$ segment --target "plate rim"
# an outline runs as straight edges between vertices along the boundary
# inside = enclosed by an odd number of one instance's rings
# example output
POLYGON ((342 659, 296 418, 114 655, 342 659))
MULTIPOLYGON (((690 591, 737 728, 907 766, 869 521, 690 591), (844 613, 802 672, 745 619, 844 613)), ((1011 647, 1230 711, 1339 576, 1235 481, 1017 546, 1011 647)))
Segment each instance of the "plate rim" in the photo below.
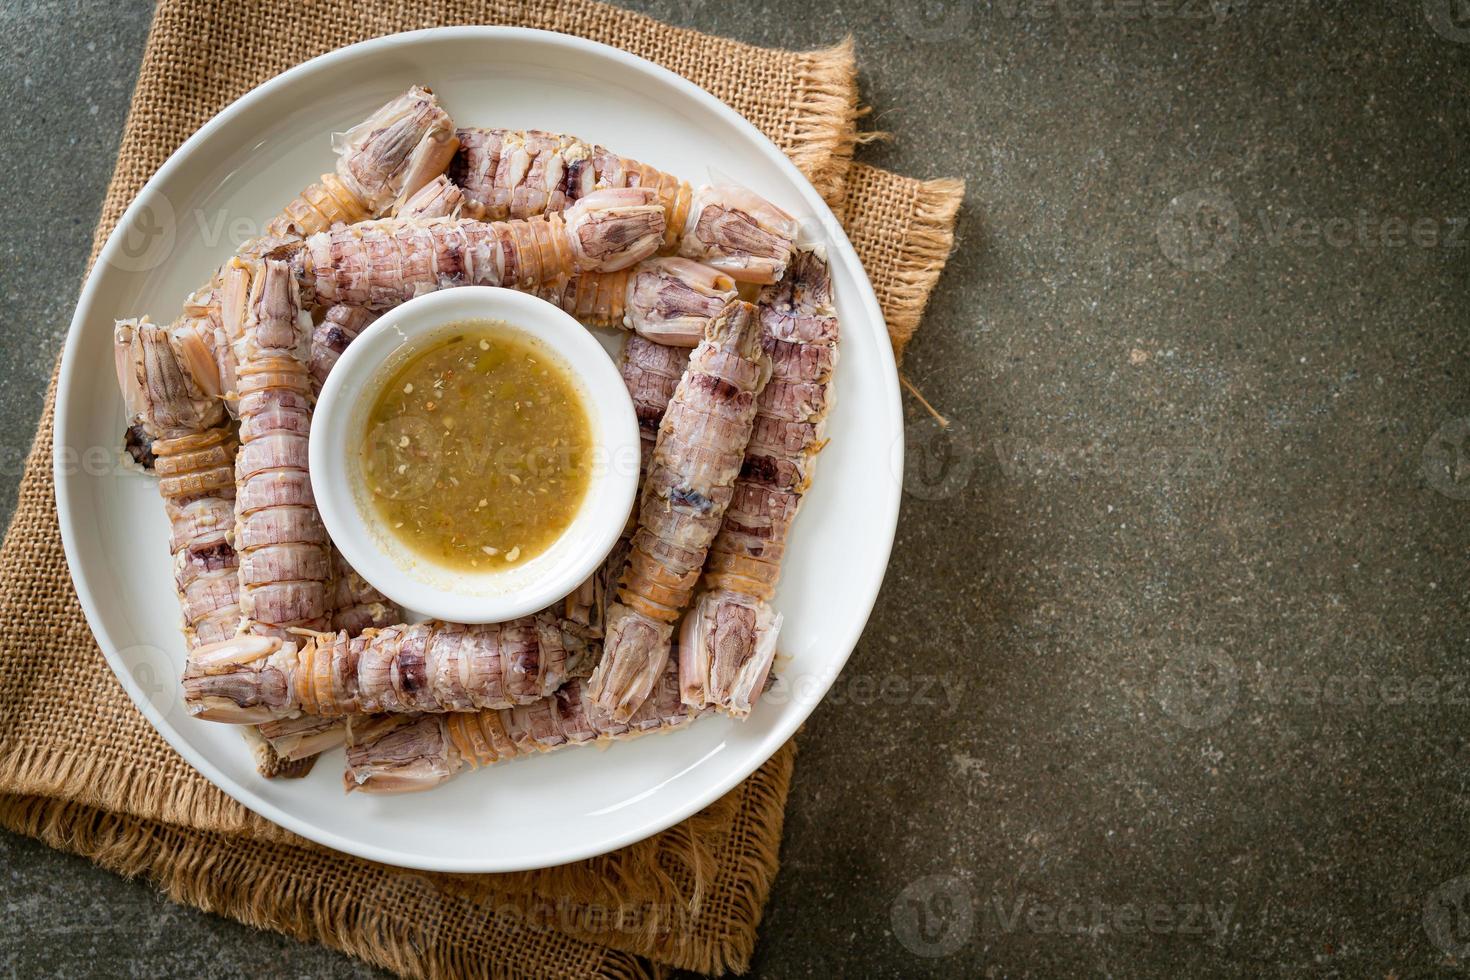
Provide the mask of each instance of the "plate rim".
POLYGON ((87 273, 64 344, 54 408, 52 470, 59 529, 73 587, 92 635, 112 671, 135 706, 170 747, 211 784, 254 813, 315 843, 364 859, 415 870, 468 873, 533 870, 601 855, 643 840, 678 823, 722 797, 771 759, 816 710, 849 660, 867 624, 886 576, 896 535, 902 492, 898 482, 883 504, 879 548, 882 570, 868 595, 849 605, 830 670, 820 687, 769 731, 751 755, 708 789, 632 828, 589 844, 569 846, 556 861, 532 860, 441 859, 366 843, 337 833, 328 825, 296 817, 218 769, 186 740, 140 687, 118 655, 121 647, 108 629, 87 582, 70 495, 75 475, 66 473, 61 436, 70 428, 76 369, 87 313, 91 312, 106 269, 142 204, 232 117, 335 62, 445 38, 559 45, 611 60, 677 90, 743 133, 793 184, 821 226, 825 247, 838 252, 853 270, 861 304, 876 341, 883 374, 882 390, 865 392, 865 398, 881 398, 896 426, 890 459, 873 459, 874 467, 902 467, 904 431, 896 363, 886 331, 886 323, 869 278, 841 224, 807 178, 775 144, 751 122, 703 88, 663 66, 613 46, 558 32, 518 27, 467 25, 423 29, 381 36, 328 51, 272 77, 229 103, 186 139, 147 180, 119 218, 87 273))

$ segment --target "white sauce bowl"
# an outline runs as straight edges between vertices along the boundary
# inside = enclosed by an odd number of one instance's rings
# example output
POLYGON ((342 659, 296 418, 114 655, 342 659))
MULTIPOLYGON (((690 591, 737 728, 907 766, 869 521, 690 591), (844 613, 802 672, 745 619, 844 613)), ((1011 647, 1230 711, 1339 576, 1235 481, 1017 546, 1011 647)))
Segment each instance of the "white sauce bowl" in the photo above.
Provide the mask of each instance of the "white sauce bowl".
POLYGON ((548 607, 574 590, 601 564, 624 528, 637 492, 640 450, 639 431, 632 403, 618 370, 598 340, 571 316, 537 297, 503 288, 466 286, 425 294, 389 311, 356 337, 332 369, 316 406, 309 441, 309 467, 314 496, 328 533, 350 565, 385 595, 407 609, 435 618, 462 623, 502 622, 548 607), (363 479, 358 458, 367 438, 367 417, 385 385, 408 360, 454 333, 458 325, 477 320, 502 320, 561 362, 583 402, 591 428, 592 466, 584 501, 564 532, 540 554, 516 565, 466 571, 438 564, 400 542, 382 522, 363 479))

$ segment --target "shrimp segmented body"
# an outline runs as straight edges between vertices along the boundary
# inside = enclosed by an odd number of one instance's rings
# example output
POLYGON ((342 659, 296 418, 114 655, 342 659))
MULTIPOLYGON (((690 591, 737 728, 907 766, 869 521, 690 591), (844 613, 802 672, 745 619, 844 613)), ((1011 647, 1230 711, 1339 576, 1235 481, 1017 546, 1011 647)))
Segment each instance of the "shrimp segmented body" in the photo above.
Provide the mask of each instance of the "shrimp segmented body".
POLYGON ((330 629, 356 636, 368 629, 382 629, 401 621, 402 615, 399 608, 351 567, 334 545, 331 549, 333 579, 329 607, 331 611, 330 629))
POLYGON ((837 358, 838 326, 826 258, 818 249, 797 251, 785 282, 764 289, 760 302, 765 347, 772 364, 772 377, 758 399, 755 422, 742 470, 718 537, 712 546, 703 577, 704 591, 683 623, 679 642, 682 695, 686 703, 699 708, 711 707, 736 717, 746 717, 764 685, 774 657, 781 617, 770 608, 791 523, 810 481, 814 459, 823 446, 825 421, 832 403, 831 382, 837 358))
POLYGON ((599 709, 588 693, 587 680, 574 679, 544 699, 514 708, 473 713, 355 718, 348 723, 346 789, 374 793, 400 793, 427 790, 463 772, 515 758, 590 743, 603 743, 683 728, 702 713, 680 702, 676 662, 667 656, 653 693, 629 719, 618 722, 599 709))
POLYGON ((396 305, 424 292, 459 285, 489 285, 530 289, 582 271, 610 272, 625 268, 652 254, 663 233, 663 214, 647 190, 625 189, 596 192, 565 212, 534 219, 485 222, 467 219, 387 220, 361 223, 309 237, 292 258, 301 283, 318 301, 381 309, 396 305))
POLYGON ((323 630, 329 625, 328 586, 332 572, 327 535, 314 501, 309 478, 307 441, 312 407, 310 378, 305 361, 311 321, 301 308, 297 288, 286 261, 268 259, 249 268, 250 284, 240 341, 236 344, 241 447, 236 459, 236 519, 234 543, 240 557, 242 632, 266 636, 283 636, 292 628, 323 630))
POLYGON ((755 306, 736 300, 708 324, 704 339, 693 353, 662 420, 640 498, 638 524, 616 597, 607 610, 603 658, 591 677, 590 690, 599 707, 617 721, 627 721, 649 694, 664 668, 674 625, 687 605, 731 496, 751 432, 757 397, 768 379, 769 361, 762 349, 759 318, 755 306))
POLYGON ((310 370, 314 395, 318 393, 342 354, 355 338, 378 317, 376 312, 359 307, 337 304, 328 309, 321 323, 315 326, 311 336, 310 353, 310 370))
POLYGON ((501 220, 532 217, 566 208, 595 189, 590 159, 594 148, 574 137, 534 130, 462 128, 456 131, 460 148, 449 166, 449 176, 464 190, 466 213, 481 220, 501 220))
POLYGON ((586 645, 562 619, 544 612, 502 624, 464 625, 436 621, 366 630, 356 637, 343 632, 298 635, 292 638, 242 635, 227 641, 198 647, 190 655, 183 682, 186 705, 196 718, 229 723, 255 723, 307 715, 330 717, 362 713, 463 712, 525 704, 541 699, 565 683, 586 654, 586 645))
POLYGON ((635 334, 628 339, 624 349, 621 372, 634 407, 640 430, 642 454, 642 471, 647 472, 665 412, 688 366, 690 355, 689 350, 656 343, 635 334))
MULTIPOLYGON (((624 383, 634 404, 640 430, 640 474, 646 474, 650 463, 659 425, 689 360, 689 351, 660 344, 632 334, 625 344, 620 363, 624 383)), ((629 515, 629 525, 600 567, 564 600, 565 617, 578 625, 581 633, 590 638, 602 638, 605 626, 607 607, 626 562, 631 545, 630 538, 636 527, 636 511, 629 515)))

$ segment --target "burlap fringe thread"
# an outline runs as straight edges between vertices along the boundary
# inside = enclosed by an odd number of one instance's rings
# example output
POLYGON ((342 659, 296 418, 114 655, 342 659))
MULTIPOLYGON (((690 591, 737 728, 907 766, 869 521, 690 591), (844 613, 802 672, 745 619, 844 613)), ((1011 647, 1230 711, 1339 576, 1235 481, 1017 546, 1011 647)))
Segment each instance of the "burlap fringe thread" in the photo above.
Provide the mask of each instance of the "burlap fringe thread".
POLYGON ((896 357, 901 360, 922 319, 930 295, 955 245, 954 222, 963 199, 964 182, 955 178, 907 182, 903 200, 892 202, 893 209, 847 207, 847 200, 882 201, 897 193, 886 172, 861 165, 852 167, 846 198, 838 213, 878 295, 896 357), (908 227, 897 230, 885 224, 884 217, 895 212, 910 215, 908 227))
POLYGON ((653 955, 706 974, 745 969, 754 948, 755 928, 728 931, 705 946, 701 958, 680 956, 673 943, 705 897, 697 891, 690 907, 629 909, 618 891, 636 875, 657 874, 667 878, 668 894, 676 894, 703 876, 715 859, 709 835, 730 821, 729 807, 741 809, 727 832, 752 842, 745 867, 721 869, 736 878, 716 921, 758 925, 776 868, 783 821, 756 823, 750 814, 773 806, 780 812, 793 767, 795 751, 789 744, 778 753, 766 779, 758 773, 743 807, 735 792, 676 828, 676 837, 646 851, 659 867, 639 870, 611 857, 548 871, 498 876, 491 880, 509 887, 501 894, 484 886, 487 877, 417 874, 327 853, 314 862, 277 861, 280 844, 166 825, 73 802, 38 796, 0 796, 0 826, 78 855, 122 876, 147 878, 173 900, 305 941, 316 941, 407 977, 518 976, 461 938, 487 932, 544 933, 548 942, 564 943, 567 936, 585 943, 586 971, 614 977, 638 978, 658 975, 659 967, 640 958, 653 955), (357 865, 350 873, 335 873, 340 860, 357 865))

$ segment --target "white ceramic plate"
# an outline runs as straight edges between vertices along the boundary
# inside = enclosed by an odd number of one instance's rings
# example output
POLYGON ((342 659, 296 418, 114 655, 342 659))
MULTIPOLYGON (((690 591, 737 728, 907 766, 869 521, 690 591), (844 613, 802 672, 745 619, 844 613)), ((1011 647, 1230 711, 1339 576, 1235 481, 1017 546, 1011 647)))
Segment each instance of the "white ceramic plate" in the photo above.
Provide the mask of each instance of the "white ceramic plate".
POLYGON ((616 49, 551 33, 499 28, 450 28, 380 38, 324 55, 267 82, 224 110, 184 144, 155 175, 127 211, 86 283, 67 339, 56 411, 56 488, 61 530, 74 582, 91 628, 128 694, 170 744, 215 785, 261 815, 323 845, 382 862, 428 870, 486 872, 551 866, 609 851, 665 829, 726 793, 773 754, 811 712, 850 655, 876 598, 894 537, 902 471, 902 420, 894 364, 878 304, 850 244, 819 197, 779 150, 732 110, 681 77, 616 49), (828 245, 843 333, 829 443, 795 527, 776 604, 784 616, 782 682, 743 724, 710 717, 681 732, 622 743, 605 750, 575 748, 467 774, 429 793, 399 797, 343 795, 341 750, 325 755, 305 780, 261 780, 236 729, 189 719, 176 692, 184 653, 167 549, 167 526, 153 480, 111 464, 124 416, 113 376, 110 334, 114 318, 146 313, 165 323, 176 316, 181 299, 298 190, 332 165, 328 133, 347 128, 414 82, 431 85, 457 123, 568 131, 699 183, 715 174, 741 181, 803 219, 809 237, 828 245))

